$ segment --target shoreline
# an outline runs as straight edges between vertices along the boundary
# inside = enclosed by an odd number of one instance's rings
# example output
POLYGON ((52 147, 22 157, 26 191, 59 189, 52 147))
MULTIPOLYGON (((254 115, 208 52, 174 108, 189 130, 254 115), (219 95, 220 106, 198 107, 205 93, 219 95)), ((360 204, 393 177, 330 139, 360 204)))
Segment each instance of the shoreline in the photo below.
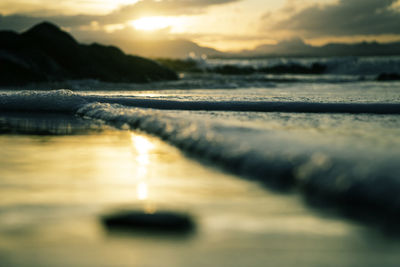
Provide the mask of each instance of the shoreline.
POLYGON ((0 134, 0 139, 3 149, 1 173, 2 195, 0 230, 0 259, 9 266, 71 266, 93 264, 100 266, 123 264, 158 266, 162 263, 171 266, 203 266, 205 255, 211 262, 223 262, 235 266, 264 266, 265 262, 279 262, 286 266, 315 266, 329 262, 344 266, 354 266, 354 263, 372 266, 377 263, 395 267, 397 254, 400 249, 400 242, 384 236, 376 229, 352 222, 342 217, 319 211, 306 205, 296 193, 281 194, 224 172, 212 166, 199 163, 158 138, 135 131, 107 130, 81 135, 54 135, 50 136, 14 135, 11 139, 5 134, 0 134), (184 239, 154 235, 146 235, 123 233, 109 233, 100 226, 100 217, 104 211, 127 207, 159 208, 164 206, 176 210, 186 210, 194 219, 198 227, 196 233, 184 239), (349 256, 354 250, 358 251, 356 255, 349 256), (181 259, 171 263, 168 259, 181 259), (291 261, 297 257, 296 265, 291 261), (155 253, 162 256, 151 257, 155 253), (80 257, 71 257, 79 253, 80 257), (17 232, 25 232, 22 236, 17 232))

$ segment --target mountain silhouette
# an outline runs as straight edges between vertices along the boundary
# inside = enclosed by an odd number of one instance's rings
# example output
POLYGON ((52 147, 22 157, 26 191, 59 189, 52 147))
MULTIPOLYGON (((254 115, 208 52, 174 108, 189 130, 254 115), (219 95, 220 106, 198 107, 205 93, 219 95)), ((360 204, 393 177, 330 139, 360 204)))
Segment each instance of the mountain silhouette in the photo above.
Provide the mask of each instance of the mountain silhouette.
POLYGON ((31 82, 37 82, 60 81, 74 79, 94 79, 109 82, 135 82, 140 83, 152 81, 173 80, 177 79, 176 73, 154 61, 137 56, 126 55, 117 47, 98 44, 87 45, 78 43, 73 37, 55 25, 48 22, 43 22, 20 34, 10 31, 0 31, 0 85, 22 85, 31 82))
POLYGON ((252 57, 275 56, 314 56, 321 57, 344 56, 389 56, 400 55, 400 42, 385 43, 371 42, 364 42, 348 44, 340 43, 330 43, 320 46, 315 46, 307 44, 300 38, 294 38, 294 39, 282 41, 276 44, 267 44, 261 45, 251 50, 246 50, 236 53, 227 53, 224 57, 252 57))

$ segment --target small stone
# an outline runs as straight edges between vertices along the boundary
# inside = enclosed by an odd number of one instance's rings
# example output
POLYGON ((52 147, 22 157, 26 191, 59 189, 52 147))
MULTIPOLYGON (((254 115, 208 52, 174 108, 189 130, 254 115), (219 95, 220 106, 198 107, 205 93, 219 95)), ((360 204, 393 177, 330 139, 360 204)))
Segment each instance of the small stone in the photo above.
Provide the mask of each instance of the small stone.
POLYGON ((148 213, 141 211, 125 211, 108 215, 107 215, 102 218, 102 223, 110 230, 119 230, 117 229, 126 230, 140 231, 153 232, 174 232, 178 233, 183 232, 188 232, 194 229, 194 224, 191 218, 186 214, 168 211, 161 211, 153 213, 148 213))
POLYGON ((396 81, 400 80, 400 74, 398 73, 381 73, 377 78, 378 81, 396 81))

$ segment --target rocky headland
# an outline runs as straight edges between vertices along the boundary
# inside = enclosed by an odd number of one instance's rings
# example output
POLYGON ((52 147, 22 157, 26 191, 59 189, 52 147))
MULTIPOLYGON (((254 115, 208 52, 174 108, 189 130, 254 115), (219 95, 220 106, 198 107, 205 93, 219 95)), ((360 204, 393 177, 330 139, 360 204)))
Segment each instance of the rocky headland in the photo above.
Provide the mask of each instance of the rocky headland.
POLYGON ((139 56, 127 55, 118 48, 113 46, 107 46, 95 43, 88 45, 78 43, 72 36, 55 25, 48 22, 43 22, 20 34, 12 31, 0 31, 0 85, 4 86, 15 85, 22 85, 37 82, 49 82, 58 81, 92 79, 107 82, 127 82, 142 83, 154 81, 173 80, 179 79, 177 74, 170 69, 156 62, 139 56))

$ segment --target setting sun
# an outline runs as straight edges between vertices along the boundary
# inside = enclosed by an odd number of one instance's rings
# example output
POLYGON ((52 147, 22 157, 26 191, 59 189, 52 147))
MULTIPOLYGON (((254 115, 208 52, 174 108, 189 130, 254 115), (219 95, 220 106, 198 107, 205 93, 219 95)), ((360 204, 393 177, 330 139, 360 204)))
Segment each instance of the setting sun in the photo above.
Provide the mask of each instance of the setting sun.
POLYGON ((168 17, 156 16, 154 17, 145 17, 135 20, 130 23, 134 28, 138 30, 149 31, 159 30, 162 29, 175 26, 178 26, 179 22, 177 18, 172 17, 168 17))

